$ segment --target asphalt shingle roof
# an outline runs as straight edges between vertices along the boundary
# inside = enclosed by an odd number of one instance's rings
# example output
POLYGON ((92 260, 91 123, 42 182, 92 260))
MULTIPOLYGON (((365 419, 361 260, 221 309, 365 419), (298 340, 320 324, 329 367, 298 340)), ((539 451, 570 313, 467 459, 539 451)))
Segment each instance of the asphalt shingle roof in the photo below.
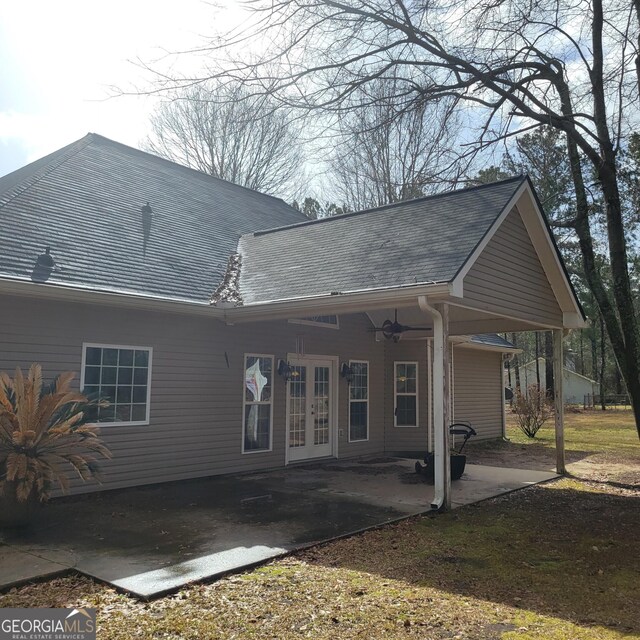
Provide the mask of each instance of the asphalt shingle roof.
POLYGON ((283 201, 207 175, 93 134, 0 179, 0 275, 27 280, 31 278, 37 256, 49 245, 57 267, 47 281, 98 290, 131 292, 207 303, 224 275, 230 255, 235 252, 240 234, 296 223, 307 219, 283 201), (152 217, 142 215, 142 207, 149 202, 152 217))
POLYGON ((238 247, 242 263, 240 275, 240 293, 245 304, 287 299, 338 292, 342 293, 422 283, 451 281, 499 216, 526 178, 518 177, 508 180, 399 203, 376 209, 308 222, 285 228, 242 235, 238 247))

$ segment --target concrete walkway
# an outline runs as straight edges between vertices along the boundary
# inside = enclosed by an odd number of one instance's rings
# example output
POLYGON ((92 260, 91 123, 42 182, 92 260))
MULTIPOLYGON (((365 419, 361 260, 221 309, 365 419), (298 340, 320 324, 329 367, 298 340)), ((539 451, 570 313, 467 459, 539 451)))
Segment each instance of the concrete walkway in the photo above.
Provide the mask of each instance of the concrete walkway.
MULTIPOLYGON (((413 472, 414 460, 382 459, 314 464, 263 473, 219 477, 116 491, 56 500, 45 508, 41 522, 27 531, 0 533, 0 589, 73 569, 144 598, 156 597, 195 581, 209 579, 254 565, 294 550, 428 511, 434 489, 413 472)), ((453 483, 453 504, 456 508, 556 477, 548 472, 469 465, 462 479, 453 483)))

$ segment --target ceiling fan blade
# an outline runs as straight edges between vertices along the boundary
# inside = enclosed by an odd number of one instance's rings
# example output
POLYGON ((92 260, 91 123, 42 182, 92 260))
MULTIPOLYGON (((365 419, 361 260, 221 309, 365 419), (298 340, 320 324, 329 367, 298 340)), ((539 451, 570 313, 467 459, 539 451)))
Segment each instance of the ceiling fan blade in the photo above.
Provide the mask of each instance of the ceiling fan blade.
POLYGON ((421 327, 403 326, 401 330, 401 332, 408 331, 427 331, 432 329, 432 327, 421 327))

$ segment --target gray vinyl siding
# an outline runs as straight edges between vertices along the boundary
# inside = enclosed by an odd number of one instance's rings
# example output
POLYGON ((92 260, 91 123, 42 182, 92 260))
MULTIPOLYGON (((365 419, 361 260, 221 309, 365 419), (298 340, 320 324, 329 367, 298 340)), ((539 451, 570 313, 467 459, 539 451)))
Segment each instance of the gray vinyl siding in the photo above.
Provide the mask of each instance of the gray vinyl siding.
POLYGON ((473 266, 464 278, 464 300, 475 308, 488 310, 553 326, 562 326, 562 312, 542 267, 519 212, 514 208, 482 252, 473 266))
POLYGON ((502 354, 493 352, 461 347, 456 347, 454 351, 454 372, 455 388, 454 392, 455 412, 455 421, 469 421, 477 430, 479 439, 498 438, 502 436, 502 413, 503 393, 501 368, 502 364, 502 354))
POLYGON ((385 341, 385 384, 384 388, 385 406, 385 429, 386 439, 385 444, 387 452, 413 452, 426 451, 430 404, 427 395, 428 386, 427 353, 426 341, 401 340, 400 342, 385 341), (418 361, 418 427, 394 427, 395 400, 394 395, 394 363, 400 361, 418 361))
POLYGON ((242 454, 242 406, 244 353, 273 354, 275 367, 278 359, 296 352, 296 339, 304 339, 305 354, 338 356, 340 362, 356 359, 368 360, 370 364, 369 441, 348 444, 348 388, 345 379, 338 380, 339 458, 384 452, 384 348, 367 329, 371 325, 365 315, 340 316, 340 330, 277 321, 231 326, 203 317, 38 300, 19 297, 0 297, 3 313, 0 319, 0 370, 12 372, 17 365, 26 368, 33 362, 41 362, 46 377, 51 378, 60 371, 74 370, 79 381, 83 342, 153 347, 150 424, 138 426, 102 426, 102 437, 112 450, 113 460, 103 464, 105 478, 103 486, 73 482, 73 493, 284 466, 285 459, 286 386, 283 379, 274 374, 273 451, 242 454))

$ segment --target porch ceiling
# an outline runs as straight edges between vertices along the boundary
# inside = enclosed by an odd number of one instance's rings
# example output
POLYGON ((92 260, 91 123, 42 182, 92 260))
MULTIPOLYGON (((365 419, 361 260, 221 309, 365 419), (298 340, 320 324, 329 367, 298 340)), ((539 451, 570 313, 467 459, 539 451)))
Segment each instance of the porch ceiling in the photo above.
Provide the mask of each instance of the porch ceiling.
MULTIPOLYGON (((502 316, 494 313, 477 310, 450 304, 449 313, 449 335, 462 335, 540 330, 545 330, 552 327, 540 325, 532 321, 502 316)), ((413 306, 398 308, 398 323, 406 325, 419 327, 432 325, 431 320, 417 305, 413 306)), ((372 321, 372 325, 380 327, 385 320, 394 318, 395 308, 385 308, 368 311, 367 314, 372 321)), ((414 331, 403 333, 402 340, 421 339, 433 336, 433 330, 428 331, 414 331)))

